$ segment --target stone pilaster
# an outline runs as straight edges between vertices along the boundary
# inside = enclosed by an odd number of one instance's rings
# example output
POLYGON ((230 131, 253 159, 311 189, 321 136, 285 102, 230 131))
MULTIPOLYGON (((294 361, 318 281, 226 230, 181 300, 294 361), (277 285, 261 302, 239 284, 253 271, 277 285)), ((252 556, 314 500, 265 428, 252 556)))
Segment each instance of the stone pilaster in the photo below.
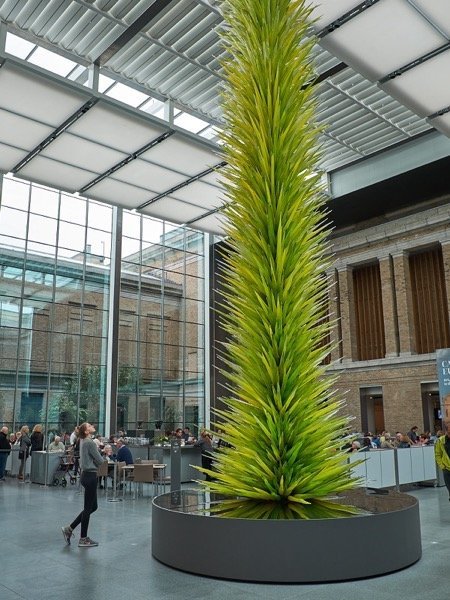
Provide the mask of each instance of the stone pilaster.
POLYGON ((357 351, 356 328, 355 313, 354 294, 352 270, 349 266, 338 270, 339 292, 339 301, 341 320, 342 352, 342 358, 343 362, 357 360, 357 351))
POLYGON ((331 355, 331 363, 334 363, 338 361, 342 358, 341 347, 341 325, 340 316, 339 293, 339 283, 337 273, 334 269, 327 274, 329 282, 328 296, 329 316, 330 322, 332 325, 330 329, 331 355))
POLYGON ((416 347, 412 297, 408 254, 403 252, 393 256, 394 275, 396 302, 399 336, 399 345, 400 355, 410 355, 415 352, 416 347))
POLYGON ((398 323, 395 299, 395 291, 393 267, 391 257, 386 257, 380 258, 379 262, 382 298, 384 323, 384 329, 386 352, 387 359, 398 355, 399 351, 398 323))

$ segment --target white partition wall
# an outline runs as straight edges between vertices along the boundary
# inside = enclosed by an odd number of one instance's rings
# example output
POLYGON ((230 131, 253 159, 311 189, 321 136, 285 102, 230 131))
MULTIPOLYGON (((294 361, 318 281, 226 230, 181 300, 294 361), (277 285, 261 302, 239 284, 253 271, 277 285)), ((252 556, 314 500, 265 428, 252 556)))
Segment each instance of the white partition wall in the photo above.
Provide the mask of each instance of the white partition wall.
POLYGON ((372 450, 368 452, 353 453, 349 457, 349 461, 356 464, 352 471, 354 476, 360 478, 362 487, 385 488, 405 484, 433 480, 437 478, 433 447, 414 447, 405 449, 391 450, 372 450), (396 461, 397 463, 398 481, 396 477, 396 461))

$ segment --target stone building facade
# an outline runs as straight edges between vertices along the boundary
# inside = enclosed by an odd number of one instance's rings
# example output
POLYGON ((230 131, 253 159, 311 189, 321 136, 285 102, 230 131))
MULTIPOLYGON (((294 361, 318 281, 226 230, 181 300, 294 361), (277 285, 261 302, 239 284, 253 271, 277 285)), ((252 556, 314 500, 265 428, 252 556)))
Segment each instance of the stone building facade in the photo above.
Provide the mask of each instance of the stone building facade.
POLYGON ((440 425, 440 412, 435 349, 450 347, 449 325, 450 305, 450 198, 436 207, 415 207, 414 211, 391 214, 381 222, 335 231, 332 237, 334 263, 328 274, 330 279, 330 316, 335 322, 332 333, 333 343, 329 371, 337 376, 337 385, 347 402, 347 412, 355 418, 351 426, 357 431, 408 431, 413 424, 421 430, 433 430, 440 425))

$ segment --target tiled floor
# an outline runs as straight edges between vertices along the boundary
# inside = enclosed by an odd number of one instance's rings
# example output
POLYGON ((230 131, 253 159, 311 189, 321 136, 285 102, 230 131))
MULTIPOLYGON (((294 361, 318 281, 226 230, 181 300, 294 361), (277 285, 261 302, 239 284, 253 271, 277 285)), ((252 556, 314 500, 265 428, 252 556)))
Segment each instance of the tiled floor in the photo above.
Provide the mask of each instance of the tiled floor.
MULTIPOLYGON (((157 562, 151 555, 151 501, 147 498, 114 503, 107 502, 100 491, 99 510, 93 515, 89 534, 101 543, 98 548, 83 549, 76 546, 76 540, 70 547, 65 545, 59 527, 68 523, 81 508, 82 498, 74 488, 41 487, 35 484, 18 484, 15 479, 8 479, 0 488, 0 600, 49 600, 54 597, 69 600, 103 600, 108 598, 133 600, 162 599, 200 600, 205 599, 265 599, 350 600, 362 598, 385 600, 396 598, 446 600, 450 597, 448 578, 450 559, 450 505, 445 488, 417 488, 412 493, 420 500, 423 543, 423 558, 409 569, 386 576, 354 582, 316 585, 269 585, 224 581, 195 576, 173 570, 157 562)), ((199 540, 174 539, 172 543, 184 545, 187 552, 194 552, 199 540)), ((395 544, 402 552, 402 539, 387 539, 385 544, 395 544)), ((362 553, 371 540, 361 540, 361 546, 354 551, 362 553)))

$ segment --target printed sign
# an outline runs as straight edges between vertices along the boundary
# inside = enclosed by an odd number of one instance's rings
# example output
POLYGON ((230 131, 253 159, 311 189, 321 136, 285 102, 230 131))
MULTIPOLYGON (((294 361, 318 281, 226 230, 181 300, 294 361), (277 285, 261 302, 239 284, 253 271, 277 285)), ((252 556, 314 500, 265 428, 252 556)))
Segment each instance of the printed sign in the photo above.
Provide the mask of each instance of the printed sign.
POLYGON ((439 387, 441 410, 442 419, 446 420, 450 420, 450 349, 439 349, 436 351, 437 367, 439 387))

